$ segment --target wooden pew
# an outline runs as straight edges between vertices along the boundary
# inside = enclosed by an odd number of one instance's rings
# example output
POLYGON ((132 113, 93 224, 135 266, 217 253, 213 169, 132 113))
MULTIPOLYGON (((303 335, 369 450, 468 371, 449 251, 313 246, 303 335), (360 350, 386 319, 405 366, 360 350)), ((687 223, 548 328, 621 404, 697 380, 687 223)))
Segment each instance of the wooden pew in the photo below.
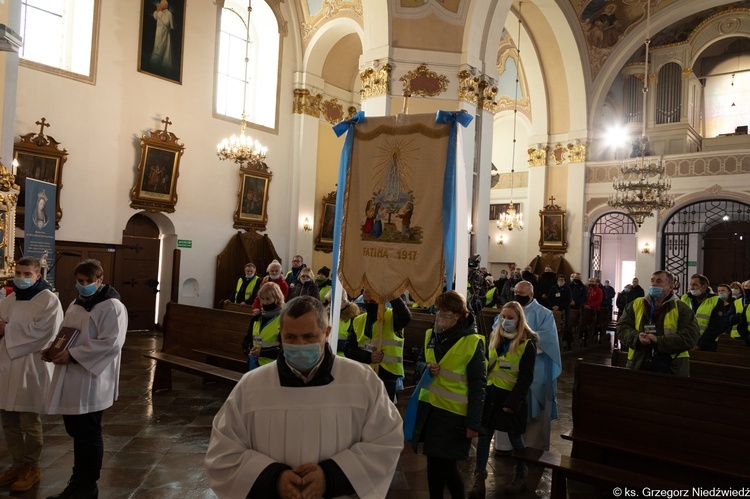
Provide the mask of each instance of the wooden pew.
POLYGON ((247 370, 247 357, 243 354, 241 345, 251 319, 247 314, 223 310, 198 307, 169 302, 164 320, 163 344, 160 352, 145 354, 145 357, 156 360, 155 374, 152 386, 152 393, 161 390, 168 390, 172 388, 172 377, 171 372, 173 368, 213 380, 237 382, 247 370))
MULTIPOLYGON (((715 352, 690 351, 690 377, 698 379, 731 382, 750 386, 750 362, 743 357, 715 352)), ((625 367, 627 362, 627 352, 619 349, 614 349, 611 356, 612 366, 617 367, 625 367)))
POLYGON ((579 362, 576 366, 572 405, 573 429, 562 437, 573 441, 571 459, 565 459, 533 450, 515 454, 519 458, 553 468, 553 498, 564 498, 567 477, 590 483, 631 487, 639 490, 643 487, 681 489, 696 487, 713 488, 743 487, 750 483, 750 455, 747 451, 747 444, 750 440, 750 429, 742 416, 747 410, 747 385, 673 376, 579 362))

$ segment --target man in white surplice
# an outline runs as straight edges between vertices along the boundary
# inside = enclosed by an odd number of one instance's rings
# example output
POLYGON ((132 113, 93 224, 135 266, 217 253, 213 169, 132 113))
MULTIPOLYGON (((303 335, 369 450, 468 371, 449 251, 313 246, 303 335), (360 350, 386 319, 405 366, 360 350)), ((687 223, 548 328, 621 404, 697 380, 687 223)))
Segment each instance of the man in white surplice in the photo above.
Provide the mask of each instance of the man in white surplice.
POLYGON ((280 332, 283 354, 278 360, 249 372, 239 382, 215 418, 205 462, 209 484, 219 498, 270 497, 280 496, 284 498, 357 496, 364 498, 381 498, 386 496, 403 444, 402 420, 374 371, 367 366, 335 355, 327 342, 330 331, 326 311, 321 301, 306 296, 293 299, 284 306, 280 315, 280 332))
POLYGON ((163 69, 171 69, 173 65, 172 56, 171 31, 174 29, 174 21, 172 13, 169 9, 167 0, 161 0, 153 16, 156 22, 156 28, 154 46, 150 62, 154 66, 159 66, 163 69))
POLYGON ((14 292, 0 303, 0 397, 0 416, 8 448, 13 460, 12 467, 0 475, 0 486, 11 485, 11 491, 18 492, 28 490, 40 480, 39 460, 42 452, 43 434, 40 414, 44 409, 44 400, 49 386, 52 370, 41 358, 40 352, 47 347, 59 330, 63 319, 63 312, 58 298, 51 290, 51 286, 42 278, 39 259, 25 256, 17 261, 13 283, 14 292))

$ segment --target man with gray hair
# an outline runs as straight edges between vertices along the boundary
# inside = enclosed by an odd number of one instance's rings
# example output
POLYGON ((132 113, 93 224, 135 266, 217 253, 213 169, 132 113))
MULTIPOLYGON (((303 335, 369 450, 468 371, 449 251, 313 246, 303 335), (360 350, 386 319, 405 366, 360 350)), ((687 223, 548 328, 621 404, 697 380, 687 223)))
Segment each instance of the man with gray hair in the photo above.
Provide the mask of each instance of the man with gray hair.
POLYGON ((284 306, 280 315, 280 334, 283 354, 276 361, 249 372, 239 382, 215 417, 205 463, 210 486, 219 498, 256 497, 333 497, 355 495, 359 497, 385 497, 403 446, 402 420, 374 371, 367 366, 334 354, 327 341, 331 330, 326 310, 320 301, 308 296, 293 298, 284 306))

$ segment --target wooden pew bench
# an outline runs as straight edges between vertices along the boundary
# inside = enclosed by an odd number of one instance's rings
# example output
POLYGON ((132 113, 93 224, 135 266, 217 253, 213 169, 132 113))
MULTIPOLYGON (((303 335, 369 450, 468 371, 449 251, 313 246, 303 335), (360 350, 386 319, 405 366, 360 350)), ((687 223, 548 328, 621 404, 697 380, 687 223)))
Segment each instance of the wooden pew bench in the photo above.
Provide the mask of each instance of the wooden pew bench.
POLYGON ((163 335, 163 343, 161 351, 144 355, 156 361, 152 392, 160 390, 168 390, 172 388, 172 368, 201 376, 205 379, 222 381, 237 382, 247 370, 247 359, 243 353, 241 345, 251 319, 247 314, 224 310, 196 307, 169 302, 164 320, 163 335))
POLYGON ((556 492, 552 497, 565 497, 565 478, 574 478, 580 481, 637 488, 652 483, 651 487, 658 488, 659 480, 677 483, 684 487, 742 487, 750 483, 750 455, 747 451, 747 444, 750 440, 750 429, 743 418, 748 406, 746 385, 672 376, 579 362, 576 366, 572 405, 573 429, 562 437, 573 441, 572 461, 562 459, 557 463, 549 463, 550 457, 527 451, 517 457, 552 467, 556 492), (579 460, 590 463, 591 471, 581 464, 579 460))
MULTIPOLYGON (((750 362, 743 357, 715 352, 690 351, 690 378, 729 382, 750 386, 750 362)), ((611 358, 613 367, 625 367, 627 362, 627 351, 614 349, 611 358)))

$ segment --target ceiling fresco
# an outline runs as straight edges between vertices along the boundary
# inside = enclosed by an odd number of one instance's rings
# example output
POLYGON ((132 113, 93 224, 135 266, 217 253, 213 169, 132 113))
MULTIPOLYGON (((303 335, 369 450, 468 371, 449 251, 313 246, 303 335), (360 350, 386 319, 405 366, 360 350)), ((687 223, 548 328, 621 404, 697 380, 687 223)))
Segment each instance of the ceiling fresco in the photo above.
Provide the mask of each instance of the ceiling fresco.
MULTIPOLYGON (((622 40, 646 19, 646 8, 649 0, 569 0, 577 15, 587 46, 592 77, 596 77, 604 63, 622 40)), ((652 47, 678 43, 686 40, 694 29, 704 20, 714 14, 732 8, 750 8, 750 0, 742 1, 707 10, 685 18, 652 37, 652 47)), ((651 0, 652 15, 670 7, 674 8, 679 0, 651 0)))

